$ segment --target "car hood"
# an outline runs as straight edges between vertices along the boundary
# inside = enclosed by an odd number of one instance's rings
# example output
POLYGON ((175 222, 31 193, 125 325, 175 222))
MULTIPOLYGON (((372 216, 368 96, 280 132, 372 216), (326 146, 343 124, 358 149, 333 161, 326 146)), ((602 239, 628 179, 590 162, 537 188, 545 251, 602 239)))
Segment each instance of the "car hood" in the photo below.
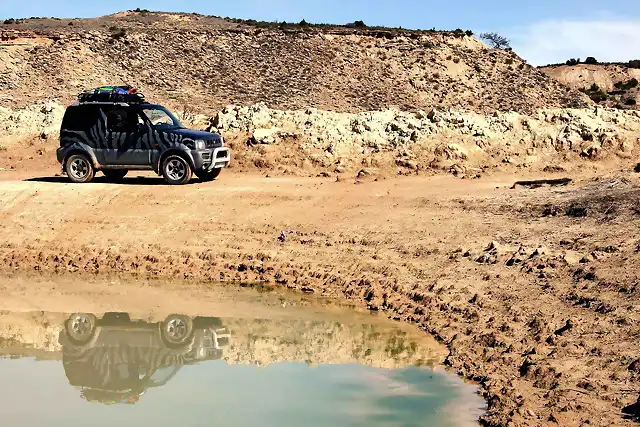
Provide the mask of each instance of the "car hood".
POLYGON ((164 130, 166 133, 179 135, 183 137, 195 140, 203 140, 207 141, 214 140, 220 140, 221 138, 220 134, 208 132, 189 129, 173 129, 171 130, 164 130))

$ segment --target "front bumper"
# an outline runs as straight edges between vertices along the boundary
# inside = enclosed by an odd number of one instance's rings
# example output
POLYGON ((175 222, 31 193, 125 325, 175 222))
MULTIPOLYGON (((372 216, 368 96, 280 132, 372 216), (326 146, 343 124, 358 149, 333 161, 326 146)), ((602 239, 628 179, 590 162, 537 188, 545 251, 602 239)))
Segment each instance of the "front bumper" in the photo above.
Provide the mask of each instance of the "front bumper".
POLYGON ((192 151, 192 155, 194 159, 196 168, 209 171, 216 169, 225 168, 229 166, 231 159, 231 153, 228 147, 219 147, 219 148, 197 151, 192 151))

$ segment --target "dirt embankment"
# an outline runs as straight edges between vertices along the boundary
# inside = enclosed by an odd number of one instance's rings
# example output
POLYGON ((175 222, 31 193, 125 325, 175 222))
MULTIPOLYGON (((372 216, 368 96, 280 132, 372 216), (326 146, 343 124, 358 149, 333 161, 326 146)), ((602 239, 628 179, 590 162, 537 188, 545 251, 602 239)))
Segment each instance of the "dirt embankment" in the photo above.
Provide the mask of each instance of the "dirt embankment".
MULTIPOLYGON (((96 184, 81 186, 42 182, 0 182, 1 224, 0 263, 3 269, 49 273, 82 271, 104 274, 120 272, 141 277, 195 278, 210 281, 255 282, 353 300, 371 309, 430 331, 450 349, 446 363, 463 377, 480 382, 490 407, 483 421, 495 426, 518 425, 634 425, 622 419, 620 409, 636 400, 638 392, 640 349, 637 344, 639 309, 637 302, 640 264, 637 230, 640 225, 638 177, 632 176, 580 180, 562 188, 510 189, 514 179, 462 181, 449 177, 418 177, 355 183, 295 178, 264 178, 226 174, 217 183, 176 188, 142 184, 160 182, 131 180, 129 185, 96 184)), ((69 298, 98 290, 115 306, 147 301, 138 290, 120 294, 117 287, 11 287, 2 282, 0 292, 6 304, 22 306, 30 300, 54 307, 59 294, 69 298), (40 298, 20 298, 36 292, 40 298)), ((168 289, 152 288, 157 295, 168 289)))
MULTIPOLYGON (((228 106, 213 116, 188 112, 179 112, 188 127, 222 132, 233 152, 232 168, 239 171, 260 171, 271 175, 326 176, 347 175, 360 177, 450 173, 462 178, 476 178, 500 171, 526 172, 547 170, 566 171, 589 169, 595 171, 614 167, 631 168, 637 158, 640 145, 640 112, 601 108, 583 109, 543 109, 530 116, 513 113, 480 114, 467 112, 437 110, 403 112, 395 109, 357 113, 338 113, 311 108, 304 110, 277 110, 268 108, 264 103, 250 106, 228 106)), ((57 136, 64 111, 63 104, 48 102, 21 109, 0 109, 0 118, 6 130, 0 138, 0 168, 18 171, 40 170, 44 164, 56 167, 55 150, 58 146, 57 136)))

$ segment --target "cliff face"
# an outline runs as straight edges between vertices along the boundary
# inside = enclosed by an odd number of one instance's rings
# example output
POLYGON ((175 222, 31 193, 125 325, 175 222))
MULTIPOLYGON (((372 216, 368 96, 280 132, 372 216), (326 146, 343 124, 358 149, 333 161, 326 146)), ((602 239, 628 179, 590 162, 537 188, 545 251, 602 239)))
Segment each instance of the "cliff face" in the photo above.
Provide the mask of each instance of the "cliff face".
POLYGON ((0 104, 15 105, 55 98, 67 103, 80 91, 97 85, 127 83, 138 86, 150 97, 179 108, 213 111, 230 104, 247 105, 262 102, 273 108, 296 109, 309 107, 346 112, 398 108, 403 110, 437 108, 453 108, 485 113, 511 110, 527 114, 540 107, 575 107, 589 105, 587 98, 527 64, 514 53, 489 49, 473 37, 449 32, 422 32, 401 30, 333 27, 269 26, 265 28, 197 15, 128 12, 102 18, 66 21, 54 20, 28 20, 18 24, 0 25, 0 104))

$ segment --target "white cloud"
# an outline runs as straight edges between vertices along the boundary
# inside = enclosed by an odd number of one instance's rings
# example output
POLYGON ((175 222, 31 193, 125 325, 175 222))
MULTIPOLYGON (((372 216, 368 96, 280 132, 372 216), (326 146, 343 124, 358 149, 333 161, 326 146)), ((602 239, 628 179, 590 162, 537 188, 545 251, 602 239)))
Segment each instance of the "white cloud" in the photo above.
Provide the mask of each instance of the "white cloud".
POLYGON ((640 20, 591 20, 580 21, 563 20, 559 21, 546 21, 535 23, 511 32, 506 32, 512 41, 512 46, 517 53, 533 65, 544 65, 552 63, 561 63, 570 58, 584 58, 591 56, 602 62, 625 62, 632 59, 640 59, 640 20))

